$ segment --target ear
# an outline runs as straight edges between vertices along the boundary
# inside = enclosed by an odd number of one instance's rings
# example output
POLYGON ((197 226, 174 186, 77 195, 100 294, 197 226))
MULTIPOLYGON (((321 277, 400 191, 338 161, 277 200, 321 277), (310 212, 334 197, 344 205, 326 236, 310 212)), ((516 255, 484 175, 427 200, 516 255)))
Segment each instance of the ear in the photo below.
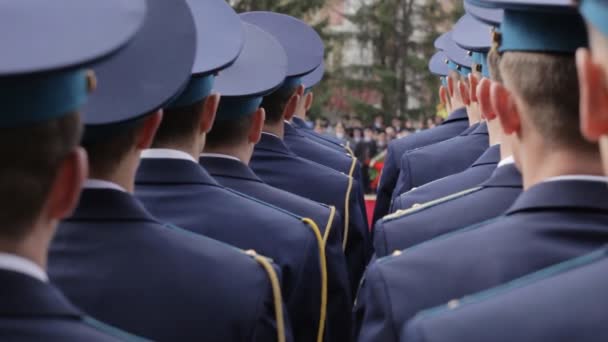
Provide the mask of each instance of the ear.
POLYGON ((492 106, 490 91, 491 91, 492 81, 486 78, 482 78, 477 86, 476 95, 477 101, 479 104, 482 116, 484 118, 489 121, 496 119, 496 115, 492 106))
POLYGON ((158 110, 158 111, 151 115, 145 118, 143 124, 137 133, 136 146, 137 149, 140 150, 148 149, 152 144, 154 140, 155 135, 162 120, 163 112, 162 110, 158 110))
POLYGON ((469 89, 465 83, 466 82, 460 81, 458 81, 458 85, 459 91, 461 95, 463 103, 466 106, 470 106, 471 104, 471 100, 469 96, 469 89))
POLYGON ((221 97, 219 94, 215 93, 208 96, 205 100, 202 111, 201 116, 199 131, 200 133, 205 134, 210 132, 212 128, 216 118, 217 110, 218 110, 221 97))
POLYGON ((601 66, 595 64, 588 49, 581 48, 577 52, 576 57, 580 94, 580 123, 582 134, 589 140, 594 142, 599 140, 603 136, 608 135, 608 90, 604 71, 601 66))
POLYGON ((80 196, 82 186, 88 174, 88 166, 87 155, 84 149, 80 147, 75 147, 68 155, 61 164, 50 190, 47 202, 47 206, 50 220, 60 220, 70 216, 77 204, 80 196))
POLYGON ((491 82, 490 97, 492 106, 492 110, 499 118, 505 134, 508 135, 519 132, 521 127, 521 122, 517 108, 511 93, 501 84, 496 82, 491 82))
POLYGON ((295 92, 291 97, 287 103, 282 114, 284 120, 290 121, 296 112, 301 98, 304 92, 304 86, 300 85, 295 92))
POLYGON ((256 144, 260 142, 265 120, 265 109, 261 108, 257 108, 259 109, 253 114, 251 126, 249 131, 248 140, 251 143, 256 144))
POLYGON ((448 91, 446 87, 442 85, 439 90, 439 97, 441 102, 444 106, 448 112, 448 113, 451 112, 451 105, 449 100, 448 91))
POLYGON ((308 92, 305 97, 305 102, 304 107, 306 112, 310 111, 311 108, 313 104, 314 99, 314 95, 312 91, 310 92, 308 92))
POLYGON ((475 73, 471 72, 468 76, 470 88, 469 86, 469 95, 470 101, 474 102, 478 102, 477 93, 477 89, 479 81, 478 77, 475 73))

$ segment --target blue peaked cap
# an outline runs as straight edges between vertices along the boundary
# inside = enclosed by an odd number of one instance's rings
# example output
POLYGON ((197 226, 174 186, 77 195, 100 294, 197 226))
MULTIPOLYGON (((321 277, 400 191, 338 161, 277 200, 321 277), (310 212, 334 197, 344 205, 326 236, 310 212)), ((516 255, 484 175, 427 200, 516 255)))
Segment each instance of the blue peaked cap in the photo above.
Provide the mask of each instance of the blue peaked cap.
POLYGON ((306 23, 300 20, 290 16, 271 12, 258 11, 240 14, 243 21, 256 25, 272 35, 277 39, 284 49, 287 55, 288 64, 287 71, 287 76, 281 89, 292 89, 302 83, 302 78, 312 72, 323 62, 324 54, 324 44, 319 34, 310 26, 306 23))
POLYGON ((225 0, 186 0, 193 14, 196 28, 197 39, 196 46, 197 47, 195 60, 192 71, 192 76, 184 90, 167 106, 171 108, 191 105, 207 97, 212 91, 215 79, 215 73, 230 66, 237 58, 243 49, 245 34, 242 22, 238 15, 228 4, 225 0))
POLYGON ((575 52, 577 48, 588 45, 587 33, 582 19, 572 0, 467 0, 476 5, 494 8, 504 8, 504 17, 500 28, 499 51, 545 52, 571 54, 575 52))
POLYGON ((18 127, 58 118, 79 109, 85 102, 95 82, 84 69, 95 62, 111 56, 127 44, 144 22, 146 11, 146 3, 142 0, 109 0, 105 1, 85 0, 20 0, 18 1, 5 1, 0 4, 0 41, 3 45, 0 63, 0 127, 18 127))
POLYGON ((282 46, 271 34, 254 25, 245 23, 245 42, 242 52, 232 66, 224 70, 217 76, 214 89, 222 95, 217 114, 217 120, 232 120, 253 114, 259 108, 264 96, 272 92, 282 85, 287 74, 288 58, 282 46))
POLYGON ((580 0, 580 11, 584 18, 589 22, 596 28, 605 35, 608 35, 608 2, 605 0, 580 0))
POLYGON ((85 134, 85 142, 94 140, 107 138, 124 125, 128 125, 138 119, 163 107, 177 92, 181 90, 189 79, 194 61, 196 34, 193 18, 189 8, 184 0, 148 0, 148 15, 143 26, 130 45, 112 58, 96 65, 94 69, 99 81, 99 87, 83 110, 86 127, 85 134))
POLYGON ((429 62, 429 70, 432 74, 440 76, 447 76, 449 72, 448 66, 446 62, 448 59, 444 52, 438 50, 431 58, 429 62))
POLYGON ((324 76, 325 72, 325 65, 323 61, 314 71, 302 77, 301 80, 302 84, 306 87, 306 91, 310 91, 313 87, 320 83, 324 76))
POLYGON ((495 26, 495 27, 499 26, 503 19, 504 15, 503 9, 497 8, 492 8, 482 7, 475 4, 467 0, 464 0, 464 6, 465 12, 469 14, 478 20, 488 25, 495 26))

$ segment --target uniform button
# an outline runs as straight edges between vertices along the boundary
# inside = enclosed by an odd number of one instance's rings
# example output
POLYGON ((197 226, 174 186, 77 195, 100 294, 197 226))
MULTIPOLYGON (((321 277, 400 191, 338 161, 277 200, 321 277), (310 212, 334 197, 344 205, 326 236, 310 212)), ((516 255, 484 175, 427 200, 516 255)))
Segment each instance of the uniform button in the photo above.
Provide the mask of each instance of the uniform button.
POLYGON ((460 306, 460 301, 457 299, 453 299, 455 300, 452 300, 447 303, 447 307, 450 309, 455 309, 460 306))
POLYGON ((394 257, 402 255, 403 252, 401 251, 397 250, 393 252, 392 255, 392 256, 396 256, 394 257))
POLYGON ((422 205, 418 203, 414 203, 416 204, 413 204, 411 208, 414 209, 418 208, 422 205))

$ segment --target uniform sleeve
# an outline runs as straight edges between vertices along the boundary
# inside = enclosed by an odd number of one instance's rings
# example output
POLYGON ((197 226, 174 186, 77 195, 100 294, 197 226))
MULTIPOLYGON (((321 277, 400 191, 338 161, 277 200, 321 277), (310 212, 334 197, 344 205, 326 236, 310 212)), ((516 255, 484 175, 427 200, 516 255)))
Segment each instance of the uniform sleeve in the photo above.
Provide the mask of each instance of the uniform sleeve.
POLYGON ((337 213, 326 241, 326 252, 328 276, 328 302, 326 331, 327 341, 351 341, 352 327, 352 308, 353 298, 352 294, 355 289, 351 289, 349 280, 347 264, 345 256, 342 250, 342 236, 341 231, 343 226, 343 222, 339 214, 337 213))
POLYGON ((395 213, 396 211, 401 210, 407 209, 409 208, 405 208, 403 202, 403 195, 400 195, 394 199, 391 208, 391 213, 395 213))
MULTIPOLYGON (((258 308, 258 313, 253 326, 251 337, 251 341, 258 342, 277 341, 278 339, 277 333, 278 329, 276 318, 275 305, 272 287, 270 281, 269 281, 264 289, 259 289, 260 297, 258 308)), ((285 328, 286 342, 293 342, 294 340, 289 315, 284 301, 281 305, 283 309, 283 316, 285 328)), ((282 278, 280 270, 278 266, 273 263, 273 267, 281 283, 282 283, 282 278)))
POLYGON ((349 230, 349 235, 345 253, 355 255, 357 260, 354 264, 349 265, 349 269, 353 270, 351 277, 351 283, 355 288, 357 287, 369 260, 373 252, 373 248, 367 222, 362 214, 356 195, 351 192, 349 204, 350 211, 349 230))
POLYGON ((396 342, 398 337, 394 325, 392 314, 391 302, 387 293, 384 280, 376 264, 370 267, 360 287, 354 310, 355 316, 355 335, 356 341, 363 342, 375 341, 390 342, 396 342))
POLYGON ((389 253, 388 250, 388 246, 386 238, 386 233, 384 227, 384 222, 381 220, 376 223, 374 230, 374 249, 376 257, 380 258, 385 256, 389 253))
POLYGON ((398 171, 392 144, 389 144, 388 150, 383 169, 377 193, 376 206, 374 211, 373 220, 374 224, 376 222, 389 213, 390 206, 393 192, 397 183, 398 171))
POLYGON ((411 177, 410 162, 408 152, 402 156, 400 163, 400 169, 397 184, 392 195, 393 200, 402 194, 408 191, 413 187, 411 177))

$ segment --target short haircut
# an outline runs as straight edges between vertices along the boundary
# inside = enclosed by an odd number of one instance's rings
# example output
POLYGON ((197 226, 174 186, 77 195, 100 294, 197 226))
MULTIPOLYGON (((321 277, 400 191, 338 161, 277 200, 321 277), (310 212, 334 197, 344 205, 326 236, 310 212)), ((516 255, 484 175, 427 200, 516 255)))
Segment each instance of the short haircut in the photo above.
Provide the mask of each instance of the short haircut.
POLYGON ((272 124, 276 124, 283 121, 283 113, 287 104, 298 88, 294 86, 292 87, 282 88, 275 92, 265 97, 261 105, 266 111, 266 117, 265 122, 272 124))
POLYGON ((488 63, 487 63, 491 79, 497 82, 501 83, 503 82, 502 77, 499 66, 500 66, 500 54, 495 50, 497 49, 491 49, 489 53, 488 54, 487 59, 488 63))
POLYGON ((82 144, 88 154, 89 167, 91 174, 105 176, 113 174, 127 154, 129 152, 135 148, 136 138, 143 125, 145 119, 139 119, 134 122, 129 123, 117 128, 107 136, 104 135, 102 139, 87 140, 82 144))
POLYGON ((165 109, 162 121, 156 134, 153 144, 153 148, 160 148, 174 145, 190 141, 199 132, 199 128, 201 121, 201 114, 204 108, 206 98, 190 105, 174 108, 165 109))
POLYGON ((2 156, 0 170, 0 195, 2 206, 0 213, 0 237, 11 239, 21 239, 29 233, 32 225, 38 218, 47 199, 56 176, 63 161, 74 148, 78 146, 82 132, 82 128, 79 115, 74 112, 63 117, 23 127, 0 128, 0 152, 2 156))
POLYGON ((530 119, 533 124, 547 142, 555 146, 589 152, 598 152, 597 144, 588 143, 583 137, 579 128, 579 89, 575 59, 573 55, 520 52, 507 52, 502 55, 500 63, 500 71, 505 85, 523 101, 530 119))
POLYGON ((245 143, 247 140, 249 131, 253 121, 253 116, 249 115, 233 120, 216 120, 212 129, 207 135, 205 145, 210 148, 215 148, 239 145, 245 143))

